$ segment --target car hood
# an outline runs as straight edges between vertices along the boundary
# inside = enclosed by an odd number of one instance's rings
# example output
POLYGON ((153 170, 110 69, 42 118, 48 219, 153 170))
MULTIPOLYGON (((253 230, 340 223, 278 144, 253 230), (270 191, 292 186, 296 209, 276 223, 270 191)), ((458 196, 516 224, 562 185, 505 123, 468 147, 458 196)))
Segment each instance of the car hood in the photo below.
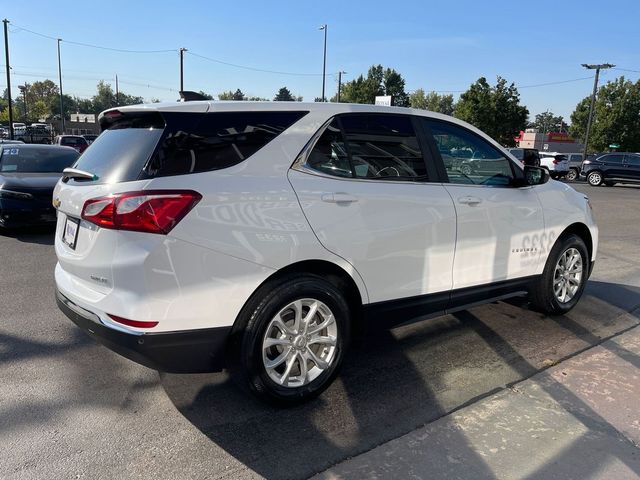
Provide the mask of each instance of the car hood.
POLYGON ((20 173, 2 172, 0 175, 0 188, 11 190, 25 191, 26 190, 42 190, 47 189, 52 191, 56 184, 63 174, 59 173, 20 173))

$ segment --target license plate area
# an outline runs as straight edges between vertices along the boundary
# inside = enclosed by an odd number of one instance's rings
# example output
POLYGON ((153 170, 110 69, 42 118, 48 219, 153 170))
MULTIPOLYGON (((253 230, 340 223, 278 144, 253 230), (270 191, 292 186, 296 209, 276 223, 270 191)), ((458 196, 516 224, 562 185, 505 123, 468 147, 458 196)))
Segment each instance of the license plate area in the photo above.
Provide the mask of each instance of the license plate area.
POLYGON ((75 250, 78 235, 79 227, 79 220, 70 217, 66 217, 65 222, 64 228, 63 230, 62 241, 73 250, 75 250))

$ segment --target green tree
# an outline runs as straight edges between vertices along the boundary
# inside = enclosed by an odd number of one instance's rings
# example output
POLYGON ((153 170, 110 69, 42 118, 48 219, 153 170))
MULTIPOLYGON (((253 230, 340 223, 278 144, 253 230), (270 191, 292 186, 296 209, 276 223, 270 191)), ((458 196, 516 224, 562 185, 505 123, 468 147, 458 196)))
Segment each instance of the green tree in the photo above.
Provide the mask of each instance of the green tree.
POLYGON ((97 85, 96 89, 97 89, 96 95, 93 96, 91 100, 92 104, 92 111, 91 113, 98 114, 103 111, 116 106, 122 106, 140 104, 144 101, 142 97, 130 95, 120 91, 117 100, 111 85, 101 80, 97 85))
POLYGON ((291 93, 287 87, 281 87, 278 92, 274 98, 274 101, 296 101, 296 99, 291 93))
POLYGON ((455 116, 472 124, 486 133, 503 145, 511 146, 515 144, 514 138, 518 131, 523 130, 527 125, 528 109, 520 103, 519 93, 513 83, 507 85, 507 81, 503 78, 498 76, 495 86, 491 86, 484 77, 479 78, 468 90, 461 95, 459 100, 456 104, 454 112, 455 116))
MULTIPOLYGON (((200 95, 204 97, 204 99, 209 100, 213 100, 214 98, 213 96, 201 90, 197 92, 200 95)), ((152 103, 154 103, 153 101, 152 103)))
POLYGON ((551 111, 546 111, 536 115, 534 121, 529 124, 529 128, 536 128, 540 133, 557 132, 562 131, 566 125, 564 121, 562 116, 555 116, 551 111))
MULTIPOLYGON (((612 81, 608 82, 598 89, 589 140, 589 151, 605 151, 611 143, 619 143, 621 151, 640 151, 640 80, 632 82, 622 76, 612 81)), ((571 116, 571 126, 570 133, 576 138, 584 139, 588 117, 590 97, 586 97, 579 102, 571 116)))
POLYGON ((418 89, 409 95, 409 102, 411 107, 419 109, 424 109, 448 115, 452 115, 455 109, 453 94, 442 95, 435 92, 424 93, 426 92, 422 89, 418 89))
POLYGON ((341 91, 341 102, 374 104, 376 96, 389 95, 393 96, 393 104, 397 106, 409 106, 409 97, 405 90, 405 82, 401 75, 393 69, 389 68, 385 68, 381 65, 372 65, 369 69, 366 77, 360 75, 353 80, 344 84, 341 91))
POLYGON ((223 92, 219 94, 218 95, 219 100, 229 100, 240 101, 247 100, 247 98, 244 94, 239 88, 235 92, 230 90, 228 91, 223 92))

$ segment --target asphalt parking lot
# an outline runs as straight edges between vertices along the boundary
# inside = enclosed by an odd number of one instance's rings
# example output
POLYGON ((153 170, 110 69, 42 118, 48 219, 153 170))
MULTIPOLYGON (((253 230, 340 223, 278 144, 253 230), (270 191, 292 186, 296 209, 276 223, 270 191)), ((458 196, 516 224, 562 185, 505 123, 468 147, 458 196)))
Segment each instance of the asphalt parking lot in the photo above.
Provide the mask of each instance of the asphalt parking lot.
POLYGON ((225 374, 187 375, 160 374, 122 358, 90 340, 59 312, 54 301, 53 269, 55 262, 52 231, 21 231, 0 236, 0 430, 0 477, 8 479, 77 478, 305 478, 429 423, 640 324, 640 186, 592 187, 575 183, 575 188, 590 195, 600 230, 600 246, 597 264, 582 301, 568 316, 549 318, 512 303, 496 303, 390 332, 371 332, 350 352, 341 376, 318 400, 296 408, 281 410, 268 407, 236 390, 225 374))

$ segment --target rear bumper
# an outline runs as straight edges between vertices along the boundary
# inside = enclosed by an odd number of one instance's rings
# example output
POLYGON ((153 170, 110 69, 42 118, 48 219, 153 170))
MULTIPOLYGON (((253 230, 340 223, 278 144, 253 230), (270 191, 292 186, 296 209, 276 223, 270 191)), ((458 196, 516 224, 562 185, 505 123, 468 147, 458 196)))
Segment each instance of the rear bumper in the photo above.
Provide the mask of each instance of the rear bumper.
POLYGON ((108 327, 101 322, 98 316, 74 303, 57 290, 56 299, 58 306, 63 313, 79 327, 97 341, 117 353, 140 364, 153 369, 171 373, 198 373, 220 371, 225 367, 225 349, 231 327, 222 327, 172 332, 146 333, 141 334, 127 333, 108 327))

